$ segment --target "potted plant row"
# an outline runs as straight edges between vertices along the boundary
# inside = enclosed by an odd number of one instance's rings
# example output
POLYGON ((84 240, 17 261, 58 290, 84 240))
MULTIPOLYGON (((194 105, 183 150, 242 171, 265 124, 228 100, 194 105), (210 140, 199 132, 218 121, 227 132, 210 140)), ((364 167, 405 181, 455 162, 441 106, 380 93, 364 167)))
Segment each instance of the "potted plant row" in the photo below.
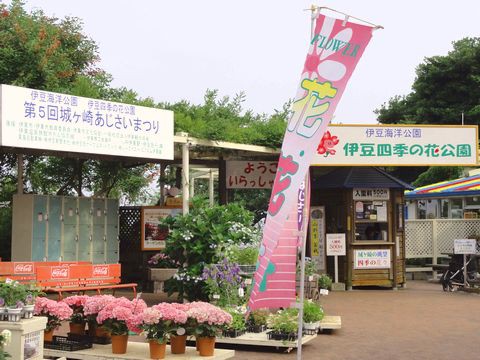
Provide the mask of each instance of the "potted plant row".
POLYGON ((0 282, 0 320, 5 320, 17 322, 24 318, 30 318, 33 316, 34 304, 36 296, 42 292, 32 286, 22 284, 16 281, 8 280, 4 282, 0 282))
POLYGON ((266 309, 259 309, 251 312, 247 320, 247 332, 256 333, 260 333, 266 331, 267 327, 267 320, 270 314, 268 310, 266 309))
MULTIPOLYGON (((186 335, 195 336, 201 356, 212 356, 214 352, 215 338, 232 323, 232 316, 227 312, 211 304, 202 302, 194 302, 186 304, 168 303, 163 303, 148 307, 144 301, 140 299, 129 300, 123 297, 118 298, 108 295, 97 295, 99 296, 83 297, 72 296, 70 300, 57 301, 42 297, 36 299, 34 314, 47 317, 47 330, 53 331, 63 320, 77 321, 90 319, 89 326, 105 330, 111 335, 112 353, 117 354, 123 354, 127 352, 128 336, 130 332, 143 333, 149 342, 151 359, 162 359, 165 355, 165 344, 170 341, 172 353, 185 353, 186 335)), ((53 336, 52 342, 61 337, 53 336)))

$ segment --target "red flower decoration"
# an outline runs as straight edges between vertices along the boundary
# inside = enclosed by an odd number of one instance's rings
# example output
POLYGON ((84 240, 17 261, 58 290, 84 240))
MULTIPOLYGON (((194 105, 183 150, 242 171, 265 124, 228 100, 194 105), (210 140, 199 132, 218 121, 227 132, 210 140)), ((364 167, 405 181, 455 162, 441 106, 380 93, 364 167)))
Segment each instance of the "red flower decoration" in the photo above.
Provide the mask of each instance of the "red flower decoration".
POLYGON ((332 148, 339 143, 339 140, 337 136, 332 136, 330 132, 326 131, 318 147, 317 148, 317 153, 321 155, 326 153, 326 157, 329 154, 333 155, 337 152, 332 148))

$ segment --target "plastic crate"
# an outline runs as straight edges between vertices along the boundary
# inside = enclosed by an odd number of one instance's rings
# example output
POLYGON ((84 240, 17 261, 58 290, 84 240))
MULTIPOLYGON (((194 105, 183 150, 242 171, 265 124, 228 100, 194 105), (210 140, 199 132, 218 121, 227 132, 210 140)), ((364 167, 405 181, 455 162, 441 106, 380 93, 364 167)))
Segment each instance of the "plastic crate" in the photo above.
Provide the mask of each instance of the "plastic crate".
POLYGON ((83 342, 90 342, 94 344, 99 344, 103 345, 110 344, 111 342, 111 338, 109 337, 102 337, 92 336, 85 334, 80 334, 70 333, 70 331, 67 335, 69 340, 83 342))
POLYGON ((267 327, 264 325, 248 325, 246 331, 252 333, 261 333, 265 331, 266 331, 267 327))
POLYGON ((85 349, 92 348, 92 342, 82 341, 76 341, 70 340, 64 336, 53 336, 53 341, 44 341, 44 348, 59 350, 66 351, 76 351, 85 349))
POLYGON ((222 333, 223 337, 235 338, 240 336, 244 334, 245 334, 245 330, 224 330, 222 333))
POLYGON ((269 340, 273 340, 290 341, 296 341, 298 337, 297 334, 298 333, 282 333, 274 331, 268 331, 267 334, 269 340))

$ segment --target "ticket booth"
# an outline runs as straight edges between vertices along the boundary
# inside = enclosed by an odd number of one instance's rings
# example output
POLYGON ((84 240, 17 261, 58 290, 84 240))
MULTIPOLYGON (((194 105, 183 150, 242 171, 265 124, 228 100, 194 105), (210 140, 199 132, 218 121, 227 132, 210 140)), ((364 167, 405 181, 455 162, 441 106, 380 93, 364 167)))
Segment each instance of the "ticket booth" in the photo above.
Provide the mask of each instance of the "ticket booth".
POLYGON ((307 252, 316 263, 319 271, 327 273, 334 278, 334 259, 326 254, 326 234, 345 234, 346 249, 345 256, 338 257, 338 276, 339 282, 345 283, 347 288, 359 286, 381 286, 394 288, 405 283, 405 242, 403 205, 405 189, 411 189, 410 185, 403 182, 378 168, 370 167, 311 167, 311 200, 309 242, 307 252))

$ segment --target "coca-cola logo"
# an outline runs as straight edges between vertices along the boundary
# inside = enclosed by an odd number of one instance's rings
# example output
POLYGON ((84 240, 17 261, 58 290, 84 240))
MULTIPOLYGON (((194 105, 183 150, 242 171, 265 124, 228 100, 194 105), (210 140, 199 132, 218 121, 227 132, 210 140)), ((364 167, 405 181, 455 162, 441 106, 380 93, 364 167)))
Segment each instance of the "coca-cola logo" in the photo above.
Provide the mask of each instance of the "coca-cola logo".
POLYGON ((34 272, 34 264, 29 262, 25 263, 15 263, 14 268, 14 274, 30 274, 34 272))
POLYGON ((93 276, 96 277, 108 276, 109 271, 109 267, 107 266, 102 266, 104 265, 98 266, 98 265, 93 267, 93 276))
POLYGON ((51 270, 51 278, 54 279, 68 279, 69 277, 69 268, 67 267, 52 267, 51 270))

